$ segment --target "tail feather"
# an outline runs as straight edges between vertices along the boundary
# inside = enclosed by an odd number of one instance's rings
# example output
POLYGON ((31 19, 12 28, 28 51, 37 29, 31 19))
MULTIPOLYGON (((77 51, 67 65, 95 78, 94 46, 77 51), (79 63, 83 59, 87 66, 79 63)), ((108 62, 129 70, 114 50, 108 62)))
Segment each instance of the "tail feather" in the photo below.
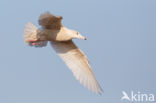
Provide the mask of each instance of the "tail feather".
POLYGON ((38 28, 30 22, 29 22, 25 25, 24 32, 24 36, 31 33, 32 32, 36 31, 38 28))
POLYGON ((25 42, 28 43, 30 39, 31 40, 36 40, 37 38, 37 30, 38 28, 36 26, 29 22, 30 23, 27 23, 24 29, 23 35, 24 37, 25 42))
POLYGON ((30 46, 39 47, 43 47, 47 45, 47 41, 38 41, 38 36, 37 38, 38 34, 37 36, 38 32, 37 34, 38 28, 36 26, 29 22, 30 23, 27 23, 24 29, 23 35, 24 37, 24 41, 30 46))

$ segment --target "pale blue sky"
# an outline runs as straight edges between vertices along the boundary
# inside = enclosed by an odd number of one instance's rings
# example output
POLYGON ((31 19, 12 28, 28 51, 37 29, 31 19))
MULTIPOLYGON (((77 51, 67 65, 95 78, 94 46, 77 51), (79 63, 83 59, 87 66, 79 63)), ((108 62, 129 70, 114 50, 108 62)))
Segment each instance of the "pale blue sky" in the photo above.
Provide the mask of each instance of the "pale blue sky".
POLYGON ((0 0, 0 24, 1 28, 0 33, 1 36, 0 41, 0 103, 121 103, 120 98, 122 96, 121 91, 126 90, 124 91, 130 92, 131 90, 135 91, 139 91, 143 93, 152 93, 156 95, 156 85, 155 81, 156 77, 156 7, 156 0, 80 0, 61 0, 63 1, 55 0, 0 0), (69 28, 77 30, 83 35, 87 37, 87 41, 79 40, 74 40, 77 45, 85 52, 89 59, 96 77, 104 91, 103 95, 99 96, 89 91, 81 85, 76 80, 68 69, 50 46, 50 45, 44 48, 33 48, 28 46, 24 43, 22 35, 24 27, 27 22, 31 22, 36 25, 37 25, 38 16, 45 11, 49 11, 54 14, 63 16, 63 24, 69 28))

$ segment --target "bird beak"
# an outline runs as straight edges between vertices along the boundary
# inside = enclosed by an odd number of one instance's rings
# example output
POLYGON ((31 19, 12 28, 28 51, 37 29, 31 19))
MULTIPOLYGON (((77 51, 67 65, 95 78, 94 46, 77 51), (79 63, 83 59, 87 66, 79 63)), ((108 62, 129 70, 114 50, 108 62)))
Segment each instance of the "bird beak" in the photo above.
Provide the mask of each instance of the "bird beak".
POLYGON ((79 38, 83 40, 87 40, 84 36, 80 35, 79 34, 79 38))

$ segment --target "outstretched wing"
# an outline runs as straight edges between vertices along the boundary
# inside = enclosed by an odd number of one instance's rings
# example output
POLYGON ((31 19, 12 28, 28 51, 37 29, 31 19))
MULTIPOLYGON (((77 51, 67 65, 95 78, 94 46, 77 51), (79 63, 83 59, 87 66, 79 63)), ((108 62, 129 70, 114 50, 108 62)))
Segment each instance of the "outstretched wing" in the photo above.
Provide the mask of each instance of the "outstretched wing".
POLYGON ((38 21, 39 22, 39 26, 40 25, 45 29, 56 29, 57 30, 61 28, 62 26, 61 19, 62 21, 62 16, 55 16, 51 14, 48 12, 41 14, 38 21))
POLYGON ((58 54, 63 60, 69 68, 73 73, 73 74, 76 78, 76 79, 80 81, 81 85, 82 83, 83 85, 88 87, 88 89, 98 94, 101 94, 102 90, 100 86, 95 78, 95 77, 92 71, 88 61, 86 57, 82 51, 78 48, 77 47, 72 41, 68 41, 64 42, 51 42, 52 47, 53 47, 58 54))

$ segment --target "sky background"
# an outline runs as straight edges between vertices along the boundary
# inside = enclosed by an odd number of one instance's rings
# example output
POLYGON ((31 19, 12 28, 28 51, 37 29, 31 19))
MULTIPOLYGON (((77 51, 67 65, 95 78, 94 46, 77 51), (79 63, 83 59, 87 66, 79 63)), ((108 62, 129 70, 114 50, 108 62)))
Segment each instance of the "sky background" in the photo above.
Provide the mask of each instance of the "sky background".
POLYGON ((120 100, 123 90, 129 94, 132 90, 137 93, 139 91, 142 93, 153 93, 156 97, 156 22, 156 0, 61 0, 1 0, 0 3, 0 57, 0 103, 123 103, 120 100), (78 31, 87 38, 87 41, 79 40, 74 40, 77 45, 81 48, 88 57, 91 63, 91 65, 96 77, 104 91, 101 97, 89 91, 81 85, 79 83, 73 76, 71 72, 48 44, 48 46, 44 48, 36 48, 27 46, 24 42, 22 33, 25 25, 28 21, 38 26, 38 22, 37 22, 39 15, 45 11, 49 11, 54 14, 63 16, 63 24, 67 27, 78 31))

